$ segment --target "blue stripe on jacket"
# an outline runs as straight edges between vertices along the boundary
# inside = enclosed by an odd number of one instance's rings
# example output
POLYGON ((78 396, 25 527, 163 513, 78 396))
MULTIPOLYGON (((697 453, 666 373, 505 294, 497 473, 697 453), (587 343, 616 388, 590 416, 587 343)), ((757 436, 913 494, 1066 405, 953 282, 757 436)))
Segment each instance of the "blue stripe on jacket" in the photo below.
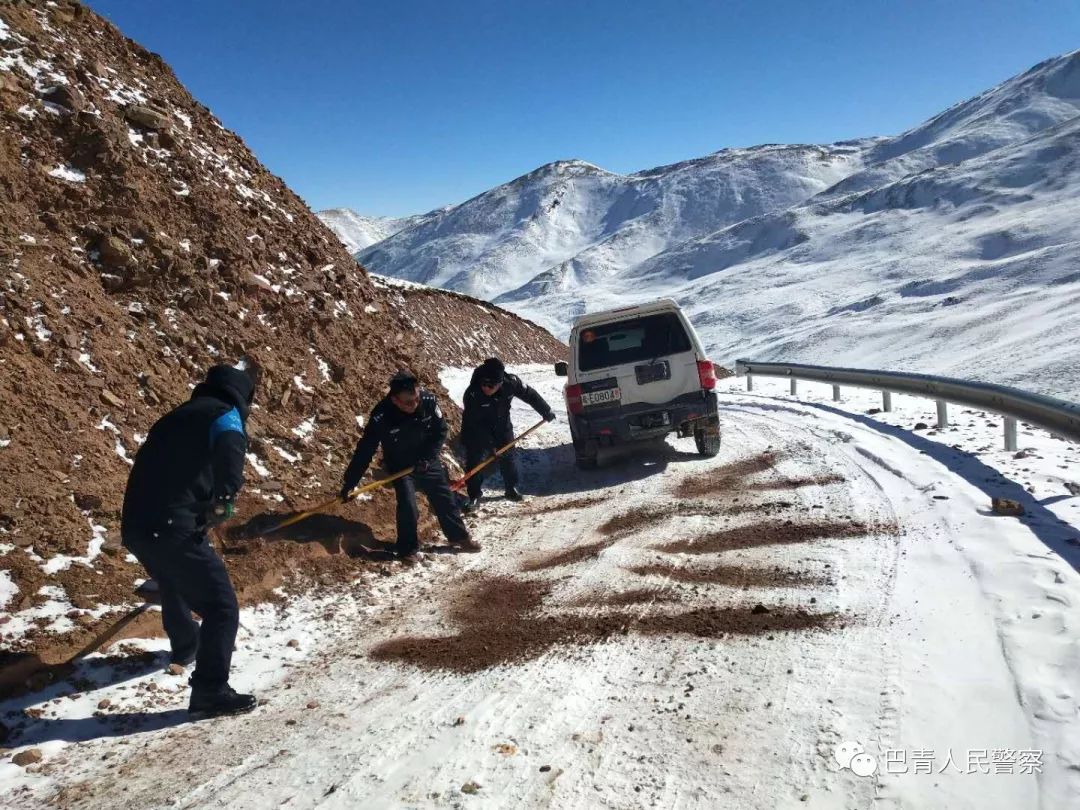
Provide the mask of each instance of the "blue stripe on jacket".
POLYGON ((243 423, 238 409, 234 407, 214 420, 210 427, 209 443, 212 449, 219 435, 227 432, 234 431, 244 435, 245 433, 243 423))

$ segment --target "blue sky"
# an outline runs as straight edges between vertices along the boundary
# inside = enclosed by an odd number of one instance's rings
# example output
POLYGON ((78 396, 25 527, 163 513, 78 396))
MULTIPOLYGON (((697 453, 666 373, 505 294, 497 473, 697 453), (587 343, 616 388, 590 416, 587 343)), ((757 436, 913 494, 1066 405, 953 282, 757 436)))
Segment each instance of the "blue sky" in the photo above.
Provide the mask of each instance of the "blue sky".
POLYGON ((605 0, 431 0, 384 2, 315 0, 88 0, 88 5, 117 24, 125 34, 164 57, 193 94, 243 137, 259 158, 316 209, 345 205, 366 214, 404 215, 458 202, 555 159, 582 158, 612 171, 631 172, 703 155, 725 147, 765 143, 826 142, 869 135, 896 133, 1044 59, 1080 47, 1080 4, 1073 0, 792 0, 741 2, 605 0))

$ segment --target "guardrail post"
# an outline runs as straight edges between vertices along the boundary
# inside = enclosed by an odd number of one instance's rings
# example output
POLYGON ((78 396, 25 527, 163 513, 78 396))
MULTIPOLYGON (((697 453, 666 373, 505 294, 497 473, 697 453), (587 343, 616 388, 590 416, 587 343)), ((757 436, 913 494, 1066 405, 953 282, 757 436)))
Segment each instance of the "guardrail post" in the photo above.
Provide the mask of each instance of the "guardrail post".
POLYGON ((948 428, 947 402, 943 400, 937 400, 937 428, 939 429, 948 428))
POLYGON ((883 411, 888 412, 892 412, 892 407, 891 392, 887 391, 882 391, 882 397, 883 411))
POLYGON ((1004 420, 1004 447, 1006 451, 1014 452, 1018 450, 1017 431, 1017 420, 1013 417, 1006 416, 1004 420))
POLYGON ((832 397, 834 401, 840 401, 841 397, 840 392, 840 385, 832 385, 833 393, 832 397))
POLYGON ((797 395, 797 378, 791 378, 790 383, 790 393, 793 397, 797 395))
POLYGON ((746 380, 747 384, 746 389, 748 391, 753 391, 753 378, 751 374, 746 374, 746 380))

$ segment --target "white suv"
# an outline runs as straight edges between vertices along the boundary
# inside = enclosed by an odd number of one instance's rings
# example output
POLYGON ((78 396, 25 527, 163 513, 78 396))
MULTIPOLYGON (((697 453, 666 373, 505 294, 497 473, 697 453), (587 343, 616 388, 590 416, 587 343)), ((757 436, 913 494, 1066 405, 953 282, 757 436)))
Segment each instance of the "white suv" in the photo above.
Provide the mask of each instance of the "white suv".
POLYGON ((713 363, 707 359, 697 334, 673 299, 661 299, 651 303, 584 315, 575 321, 570 338, 570 363, 556 363, 555 374, 568 377, 565 396, 577 463, 582 468, 595 468, 600 447, 659 438, 673 431, 681 437, 694 436, 699 454, 713 457, 719 452, 720 438, 715 387, 717 379, 713 363))

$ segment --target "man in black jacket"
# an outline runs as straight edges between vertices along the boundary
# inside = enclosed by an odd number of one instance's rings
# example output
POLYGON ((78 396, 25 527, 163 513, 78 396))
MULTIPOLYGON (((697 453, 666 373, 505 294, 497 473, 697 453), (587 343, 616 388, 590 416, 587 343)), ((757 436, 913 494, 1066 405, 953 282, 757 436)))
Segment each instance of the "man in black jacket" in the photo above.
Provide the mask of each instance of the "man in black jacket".
POLYGON ((415 374, 400 370, 390 381, 389 393, 372 410, 344 477, 341 498, 347 502, 368 468, 378 447, 382 446, 383 466, 391 474, 413 466, 413 472, 393 482, 397 498, 396 524, 397 532, 396 555, 405 562, 418 560, 418 550, 416 488, 424 492, 448 541, 466 551, 480 551, 480 545, 471 539, 454 496, 449 487, 446 471, 439 458, 447 433, 446 422, 433 394, 419 388, 415 374))
POLYGON ((244 482, 243 471, 247 443, 245 425, 255 386, 247 372, 221 364, 210 369, 204 382, 195 387, 191 399, 157 420, 137 454, 127 483, 122 516, 122 543, 135 555, 160 586, 163 625, 171 645, 173 663, 184 665, 196 661, 188 712, 200 716, 241 713, 255 708, 254 696, 235 693, 228 683, 232 653, 239 621, 237 598, 224 563, 208 542, 207 528, 232 516, 234 501, 244 482), (202 619, 201 627, 190 615, 193 609, 202 619))
MULTIPOLYGON (((464 396, 464 409, 461 438, 466 450, 466 468, 471 469, 497 449, 510 442, 515 437, 510 414, 512 401, 515 397, 524 401, 548 422, 554 421, 555 416, 548 404, 537 391, 526 384, 518 376, 506 372, 504 364, 497 358, 489 358, 475 370, 464 396)), ((520 502, 523 496, 517 491, 518 473, 514 455, 514 447, 498 458, 507 499, 520 502)), ((468 501, 466 512, 475 509, 481 498, 484 469, 467 481, 468 501)))

